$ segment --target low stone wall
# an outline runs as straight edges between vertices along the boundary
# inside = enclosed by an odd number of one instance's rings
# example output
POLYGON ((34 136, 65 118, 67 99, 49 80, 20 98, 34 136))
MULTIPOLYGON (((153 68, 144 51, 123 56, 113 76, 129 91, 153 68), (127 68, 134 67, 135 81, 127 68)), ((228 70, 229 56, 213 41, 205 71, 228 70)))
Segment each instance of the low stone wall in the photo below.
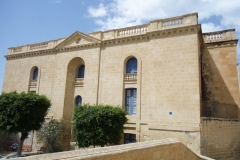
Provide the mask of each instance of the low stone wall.
POLYGON ((240 119, 234 119, 212 118, 208 118, 202 117, 201 120, 201 154, 213 158, 221 160, 222 159, 230 159, 234 160, 240 158, 240 119))
POLYGON ((79 150, 62 152, 49 154, 45 154, 33 156, 19 158, 19 160, 62 160, 60 159, 69 160, 114 160, 153 160, 176 160, 180 159, 189 160, 209 160, 211 159, 206 157, 197 155, 184 145, 176 139, 161 139, 163 140, 158 140, 142 142, 122 145, 111 146, 98 148, 79 150))

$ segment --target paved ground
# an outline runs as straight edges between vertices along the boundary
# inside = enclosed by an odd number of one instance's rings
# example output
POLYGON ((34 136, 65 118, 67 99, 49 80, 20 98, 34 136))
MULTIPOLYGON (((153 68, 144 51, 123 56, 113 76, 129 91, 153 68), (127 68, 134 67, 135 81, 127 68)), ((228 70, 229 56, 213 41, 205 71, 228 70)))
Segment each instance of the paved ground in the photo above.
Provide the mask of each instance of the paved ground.
MULTIPOLYGON (((9 151, 0 150, 0 155, 4 157, 5 158, 8 156, 17 154, 17 152, 9 151)), ((22 152, 22 154, 36 154, 36 152, 22 152)))
POLYGON ((5 157, 16 154, 18 152, 6 151, 0 151, 0 155, 4 157, 5 157))

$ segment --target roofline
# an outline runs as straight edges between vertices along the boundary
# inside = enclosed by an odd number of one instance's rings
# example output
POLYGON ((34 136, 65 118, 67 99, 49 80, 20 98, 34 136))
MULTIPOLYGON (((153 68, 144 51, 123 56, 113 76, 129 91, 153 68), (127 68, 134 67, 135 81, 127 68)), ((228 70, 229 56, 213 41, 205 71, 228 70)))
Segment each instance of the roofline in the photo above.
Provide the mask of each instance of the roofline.
POLYGON ((212 34, 215 33, 224 32, 231 31, 235 31, 237 29, 234 28, 232 29, 220 30, 221 31, 208 32, 202 33, 202 35, 212 34))

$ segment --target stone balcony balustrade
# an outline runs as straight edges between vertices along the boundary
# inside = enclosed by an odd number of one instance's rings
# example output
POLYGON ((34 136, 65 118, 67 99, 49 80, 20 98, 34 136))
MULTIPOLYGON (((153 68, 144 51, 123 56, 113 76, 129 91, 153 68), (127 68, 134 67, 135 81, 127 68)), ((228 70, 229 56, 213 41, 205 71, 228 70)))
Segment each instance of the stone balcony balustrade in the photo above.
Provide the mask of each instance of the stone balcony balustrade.
POLYGON ((124 80, 127 81, 136 81, 137 79, 137 73, 133 73, 135 74, 125 74, 124 76, 124 80))

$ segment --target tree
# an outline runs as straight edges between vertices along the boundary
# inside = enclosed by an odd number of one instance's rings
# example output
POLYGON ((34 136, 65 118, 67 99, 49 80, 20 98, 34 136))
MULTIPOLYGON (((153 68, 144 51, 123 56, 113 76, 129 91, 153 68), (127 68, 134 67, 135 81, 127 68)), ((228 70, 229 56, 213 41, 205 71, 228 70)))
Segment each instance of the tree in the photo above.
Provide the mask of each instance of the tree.
POLYGON ((46 123, 43 123, 42 126, 37 132, 38 141, 42 141, 46 143, 47 145, 47 149, 46 147, 47 152, 55 152, 62 151, 61 143, 62 133, 64 128, 64 124, 62 120, 58 121, 53 119, 46 123))
POLYGON ((102 146, 102 147, 108 144, 119 144, 120 140, 121 140, 124 127, 125 126, 123 125, 127 123, 127 119, 126 117, 127 113, 121 108, 107 105, 103 105, 91 106, 87 104, 83 104, 85 105, 79 105, 75 107, 75 111, 73 119, 74 138, 77 143, 78 147, 89 147, 90 145, 97 146, 102 146))
POLYGON ((52 105, 50 101, 47 97, 43 95, 39 95, 35 93, 30 93, 32 92, 27 93, 23 92, 19 94, 18 93, 14 91, 15 92, 6 93, 2 93, 0 96, 0 129, 3 133, 7 134, 16 133, 21 133, 20 140, 20 142, 17 154, 19 156, 21 155, 22 147, 24 141, 27 137, 28 135, 28 131, 34 130, 38 130, 41 126, 44 121, 44 117, 46 116, 48 108, 52 105))

